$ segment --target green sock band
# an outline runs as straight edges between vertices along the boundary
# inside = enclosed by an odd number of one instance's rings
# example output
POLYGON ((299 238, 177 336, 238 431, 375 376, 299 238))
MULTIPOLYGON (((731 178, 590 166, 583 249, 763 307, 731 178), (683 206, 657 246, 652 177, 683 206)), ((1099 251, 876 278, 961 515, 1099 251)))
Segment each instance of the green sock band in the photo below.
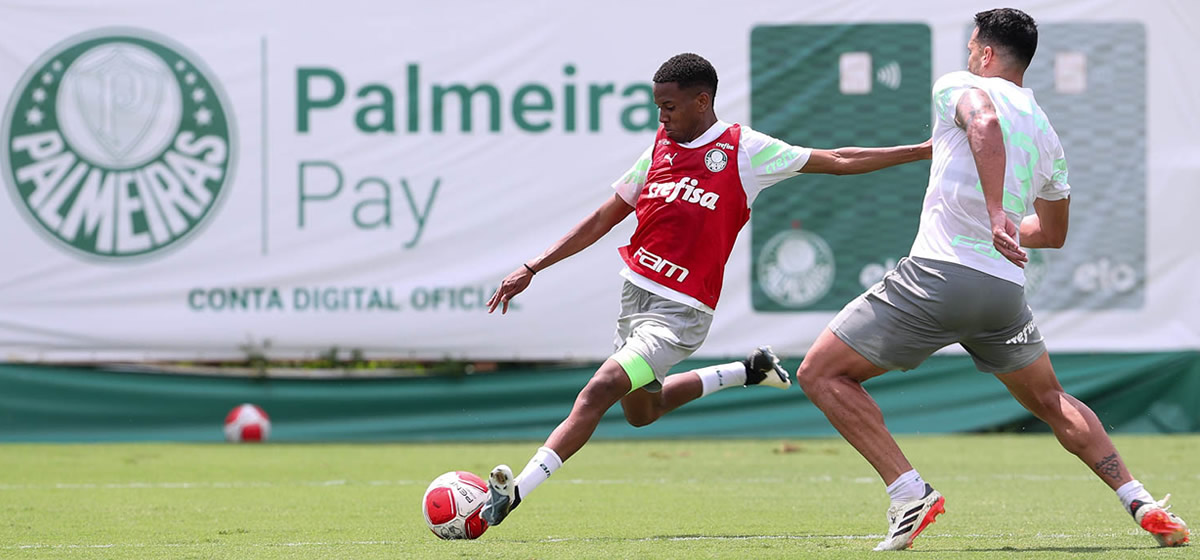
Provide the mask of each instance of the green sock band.
POLYGON ((623 348, 612 356, 612 357, 624 370, 630 379, 631 385, 630 393, 648 384, 656 379, 653 371, 651 367, 644 358, 636 353, 623 348))

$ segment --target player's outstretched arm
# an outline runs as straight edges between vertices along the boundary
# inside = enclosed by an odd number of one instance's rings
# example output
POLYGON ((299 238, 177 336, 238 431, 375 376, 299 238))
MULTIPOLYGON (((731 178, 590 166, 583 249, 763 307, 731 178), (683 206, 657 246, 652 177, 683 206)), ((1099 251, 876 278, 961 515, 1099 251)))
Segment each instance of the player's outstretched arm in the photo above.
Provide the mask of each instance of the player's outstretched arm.
POLYGON ((1024 218, 1020 226, 1020 245, 1027 248, 1061 248, 1065 243, 1069 219, 1069 207, 1070 197, 1059 200, 1052 201, 1039 198, 1035 199, 1034 204, 1035 213, 1024 218))
POLYGON ((962 95, 956 107, 955 123, 964 130, 975 162, 988 213, 993 235, 993 247, 1009 261, 1023 268, 1028 258, 1015 239, 1018 233, 1017 226, 1008 218, 1003 206, 1005 168, 1007 164, 1003 133, 994 105, 986 92, 973 87, 962 95))
POLYGON ((800 169, 800 173, 808 173, 841 175, 866 173, 897 165, 931 158, 932 144, 931 139, 920 144, 877 148, 844 147, 831 150, 813 149, 807 163, 800 169))
POLYGON ((502 281, 498 289, 488 301, 488 312, 492 313, 498 306, 502 306, 502 314, 507 312, 509 301, 527 288, 534 274, 590 246, 610 231, 614 226, 623 221, 634 209, 618 195, 614 195, 591 214, 580 222, 540 256, 519 266, 502 281))

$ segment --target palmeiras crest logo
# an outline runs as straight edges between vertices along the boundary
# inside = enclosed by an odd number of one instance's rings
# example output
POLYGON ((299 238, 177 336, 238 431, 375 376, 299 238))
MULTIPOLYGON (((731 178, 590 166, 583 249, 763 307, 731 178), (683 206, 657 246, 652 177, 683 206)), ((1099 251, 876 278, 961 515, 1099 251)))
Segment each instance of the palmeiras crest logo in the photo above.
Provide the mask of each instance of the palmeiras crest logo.
POLYGON ((758 284, 765 294, 778 305, 790 308, 802 308, 819 300, 827 294, 833 286, 835 277, 834 253, 829 245, 822 237, 811 231, 795 229, 779 232, 770 238, 758 255, 758 284))
POLYGON ((227 98, 214 76, 198 57, 166 38, 139 29, 113 28, 92 31, 63 41, 41 57, 20 79, 4 114, 0 163, 11 194, 34 225, 61 246, 77 254, 109 260, 148 256, 174 246, 193 235, 213 214, 231 180, 235 157, 235 127, 227 98))
POLYGON ((707 168, 714 173, 721 171, 725 168, 728 162, 728 155, 723 151, 719 149, 713 148, 706 153, 704 160, 707 168))

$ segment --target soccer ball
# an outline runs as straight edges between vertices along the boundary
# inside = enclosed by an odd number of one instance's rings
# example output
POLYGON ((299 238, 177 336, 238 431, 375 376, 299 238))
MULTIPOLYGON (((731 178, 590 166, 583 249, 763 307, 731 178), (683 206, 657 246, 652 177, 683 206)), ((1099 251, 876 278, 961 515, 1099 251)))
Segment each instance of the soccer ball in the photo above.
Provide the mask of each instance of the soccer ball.
POLYGON ((226 440, 230 442, 262 442, 268 439, 271 427, 270 419, 264 411, 256 405, 247 403, 237 406, 227 414, 224 424, 224 432, 226 440))
POLYGON ((434 534, 443 539, 476 539, 484 533, 488 526, 480 515, 488 494, 487 485, 478 475, 464 471, 452 471, 441 475, 434 479, 425 492, 422 502, 422 510, 428 526, 434 534))

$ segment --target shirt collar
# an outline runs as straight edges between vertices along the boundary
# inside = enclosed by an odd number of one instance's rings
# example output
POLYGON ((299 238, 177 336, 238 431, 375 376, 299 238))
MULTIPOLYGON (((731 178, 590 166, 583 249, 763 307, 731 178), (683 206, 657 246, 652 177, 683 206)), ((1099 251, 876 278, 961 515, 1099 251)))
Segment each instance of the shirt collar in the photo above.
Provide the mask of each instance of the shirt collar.
POLYGON ((711 127, 691 142, 685 143, 679 143, 679 147, 690 149, 701 147, 714 141, 722 135, 732 124, 718 119, 711 127))

